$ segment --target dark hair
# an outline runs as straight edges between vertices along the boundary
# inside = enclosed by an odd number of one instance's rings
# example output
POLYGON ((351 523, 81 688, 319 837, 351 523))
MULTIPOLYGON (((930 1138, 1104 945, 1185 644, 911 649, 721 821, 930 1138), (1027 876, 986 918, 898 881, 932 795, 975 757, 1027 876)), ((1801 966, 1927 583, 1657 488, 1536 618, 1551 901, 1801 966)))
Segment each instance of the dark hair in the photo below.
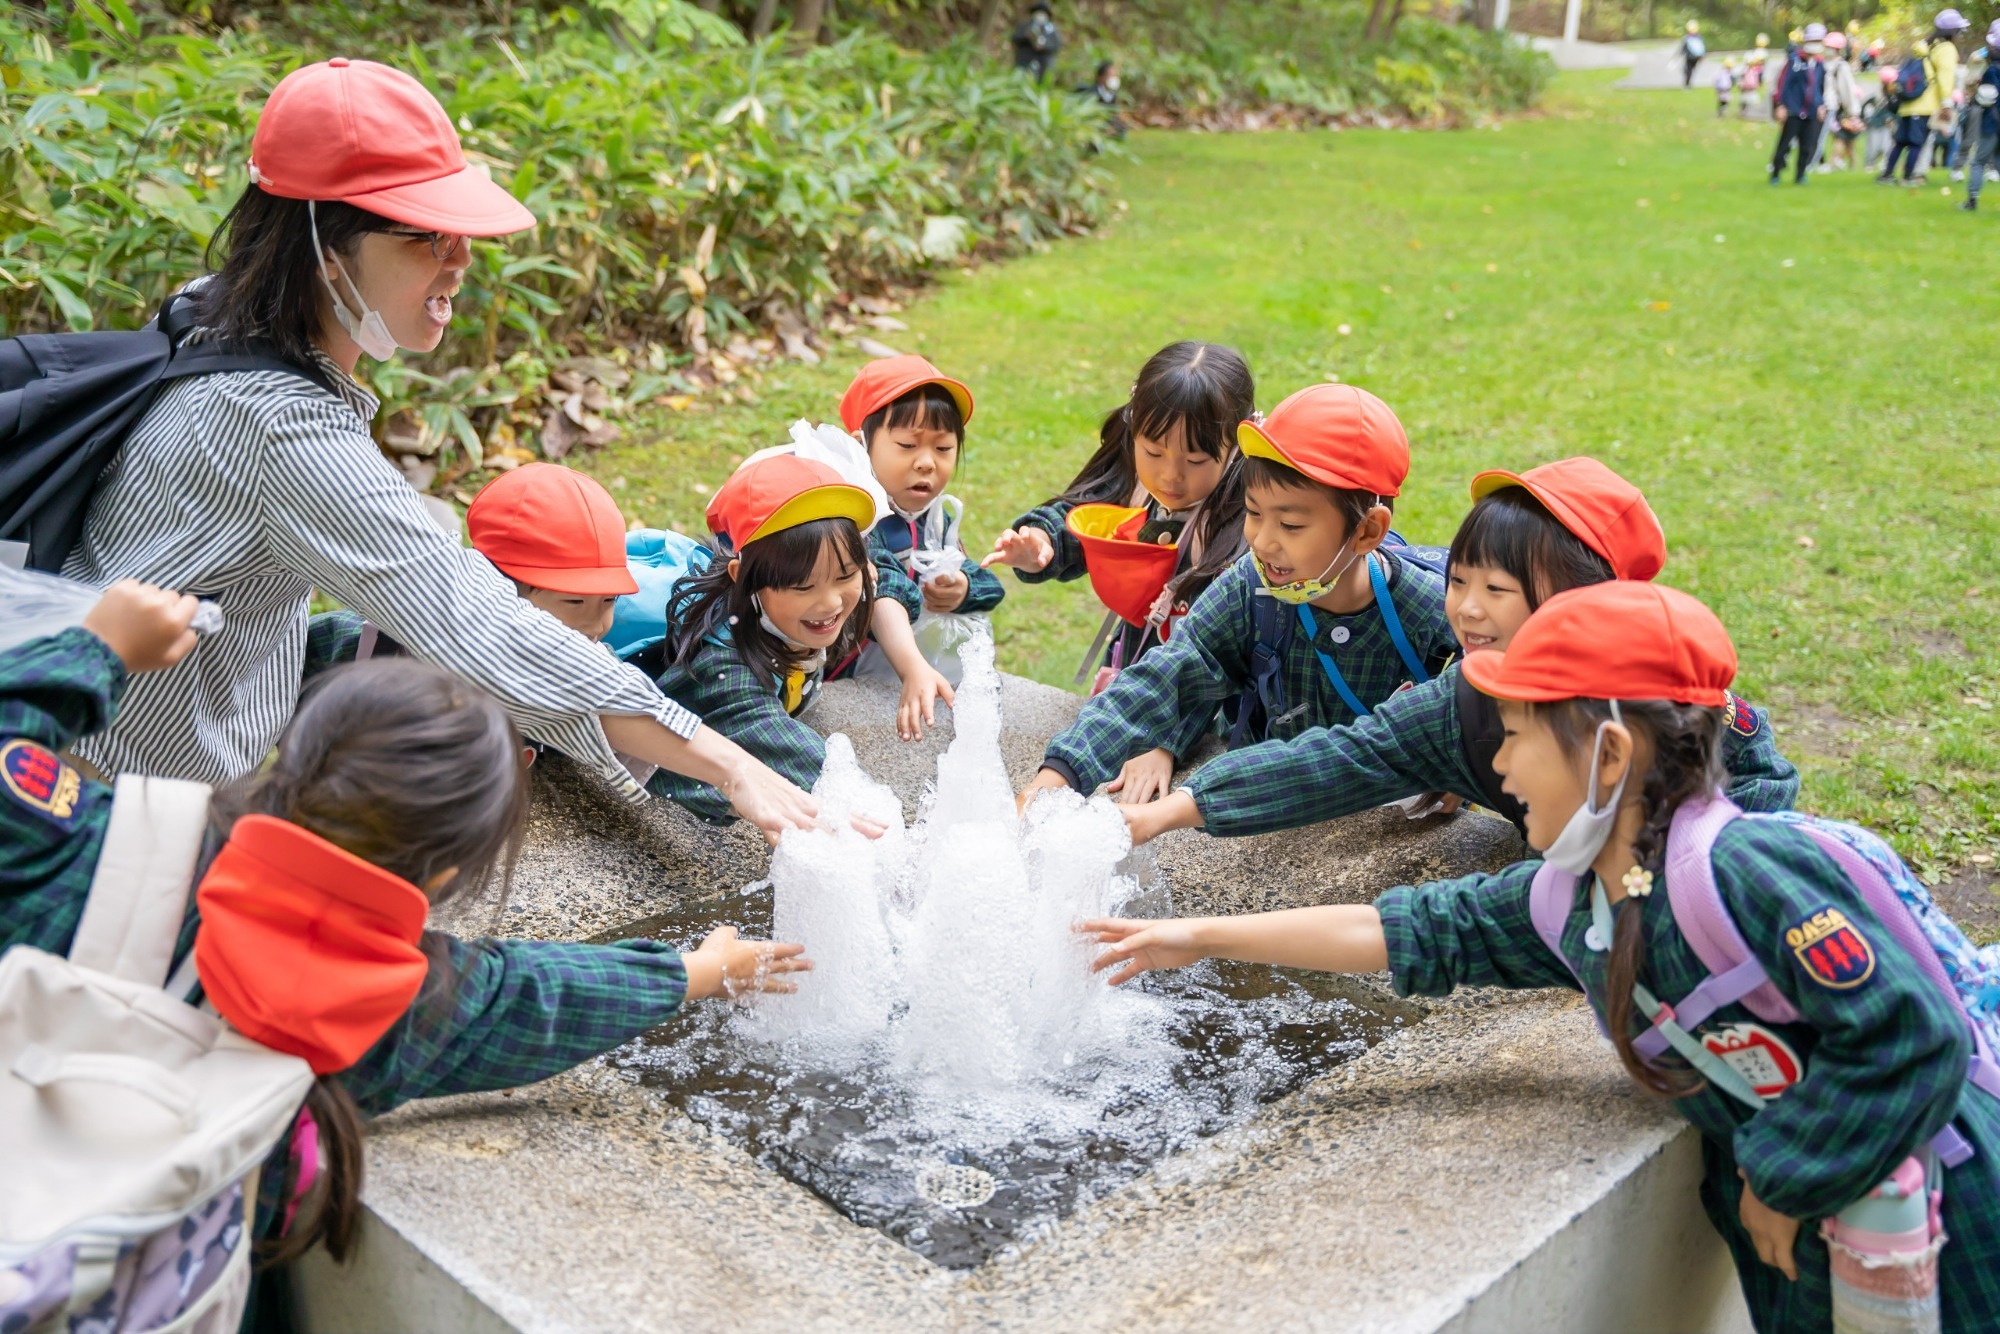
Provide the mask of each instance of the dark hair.
POLYGON ((841 662, 862 646, 875 593, 873 570, 866 543, 854 521, 844 518, 825 518, 802 523, 748 543, 739 554, 740 564, 736 578, 730 578, 727 552, 720 553, 704 572, 683 578, 674 587, 669 614, 668 663, 684 667, 691 664, 705 638, 726 623, 737 654, 765 687, 775 688, 781 666, 787 671, 803 665, 813 654, 790 646, 763 628, 754 598, 760 589, 797 587, 810 581, 823 551, 830 547, 864 574, 864 595, 826 655, 829 664, 841 662))
POLYGON ((1373 492, 1335 487, 1321 482, 1277 461, 1259 457, 1246 457, 1244 461, 1244 487, 1263 486, 1305 490, 1314 489, 1324 494, 1345 520, 1349 531, 1353 531, 1377 504, 1393 512, 1394 497, 1380 496, 1373 492))
POLYGON ((1449 548, 1449 566, 1469 565, 1500 570, 1521 583, 1530 611, 1560 592, 1613 580, 1614 574, 1608 562, 1560 522, 1525 486, 1507 486, 1478 500, 1462 522, 1449 548))
MULTIPOLYGON (((1633 847, 1638 866, 1661 877, 1671 822, 1680 805, 1721 789, 1728 779, 1723 760, 1723 709, 1661 700, 1619 701, 1621 720, 1636 735, 1649 740, 1652 753, 1640 792, 1644 820, 1633 847)), ((1632 991, 1644 968, 1645 948, 1638 898, 1627 896, 1616 909, 1613 941, 1606 968, 1606 1024, 1625 1070, 1643 1089, 1673 1099, 1700 1091, 1705 1081, 1680 1066, 1654 1067, 1639 1057, 1632 1046, 1632 991)), ((1600 723, 1612 718, 1608 701, 1576 699, 1551 704, 1529 705, 1532 715, 1542 718, 1586 773, 1588 752, 1600 723)))
POLYGON ((963 445, 965 434, 965 424, 957 402, 943 386, 933 383, 918 386, 868 415, 862 422, 860 433, 865 448, 879 430, 908 428, 949 432, 963 445))
MULTIPOLYGON (((428 895, 433 904, 478 897, 497 883, 503 898, 521 842, 529 790, 522 762, 522 741, 510 718, 490 694, 440 668, 405 657, 345 665, 315 680, 281 737, 271 764, 217 792, 210 818, 224 834, 243 815, 257 813, 284 819, 418 886, 455 867, 459 874, 428 895)), ((305 1102, 317 1122, 328 1169, 322 1203, 300 1227, 260 1253, 262 1264, 283 1263, 323 1241, 336 1263, 349 1257, 359 1219, 363 1129, 359 1109, 334 1074, 317 1079, 305 1102)), ((431 962, 417 1005, 449 1007, 456 986, 442 934, 426 931, 422 945, 431 962)))
POLYGON ((1115 61, 1107 59, 1099 62, 1095 69, 1094 82, 1101 82, 1109 71, 1117 66, 1115 61))
MULTIPOLYGON (((307 201, 277 197, 252 184, 237 200, 209 242, 206 258, 212 274, 193 291, 198 324, 213 330, 216 340, 229 343, 264 342, 284 359, 301 365, 310 362, 328 300, 313 242, 313 230, 307 201)), ((313 206, 320 242, 336 255, 351 256, 361 236, 389 230, 397 223, 342 201, 322 201, 313 206)))
POLYGON ((1191 601, 1242 554, 1242 459, 1235 446, 1235 427, 1254 412, 1254 381, 1246 362, 1235 349, 1219 344, 1188 340, 1173 343, 1157 352, 1143 365, 1128 402, 1106 415, 1100 427, 1100 445, 1059 499, 1069 504, 1104 503, 1126 504, 1138 483, 1134 453, 1138 436, 1160 440, 1181 424, 1188 449, 1224 462, 1223 475, 1195 521, 1203 555, 1197 567, 1178 571, 1168 585, 1171 602, 1191 601))

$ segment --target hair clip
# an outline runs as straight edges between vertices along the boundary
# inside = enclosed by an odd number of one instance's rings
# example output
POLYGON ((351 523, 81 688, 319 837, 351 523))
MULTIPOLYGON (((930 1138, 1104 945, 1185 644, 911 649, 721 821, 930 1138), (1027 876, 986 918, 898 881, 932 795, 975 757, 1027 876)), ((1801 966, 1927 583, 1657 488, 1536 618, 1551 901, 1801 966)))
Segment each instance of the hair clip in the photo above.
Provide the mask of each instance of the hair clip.
POLYGON ((1265 414, 1260 410, 1253 409, 1249 419, 1252 424, 1261 427, 1265 420, 1265 414))
POLYGON ((739 624, 739 617, 735 615, 731 615, 728 619, 728 623, 732 626, 739 624))
POLYGON ((247 163, 249 182, 254 185, 261 185, 264 180, 264 176, 257 164, 253 160, 247 163))
POLYGON ((1653 890, 1654 873, 1634 865, 1622 878, 1622 884, 1628 897, 1641 898, 1649 896, 1653 890))

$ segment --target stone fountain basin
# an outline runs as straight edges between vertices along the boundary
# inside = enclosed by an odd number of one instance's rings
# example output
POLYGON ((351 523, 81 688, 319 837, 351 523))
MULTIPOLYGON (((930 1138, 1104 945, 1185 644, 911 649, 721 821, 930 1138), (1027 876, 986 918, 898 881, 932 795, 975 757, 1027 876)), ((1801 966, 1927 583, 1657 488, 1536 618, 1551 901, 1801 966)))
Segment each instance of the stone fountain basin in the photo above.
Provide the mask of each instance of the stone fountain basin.
MULTIPOLYGON (((418 1102, 378 1122, 370 1139, 362 1253, 343 1270, 316 1253, 300 1269, 302 1317, 311 1331, 996 1330, 1108 1331, 1131 1325, 1216 1330, 1748 1330, 1727 1258, 1695 1201, 1700 1146, 1682 1120, 1629 1085, 1573 994, 1468 991, 1429 1006, 1429 1017, 988 1265, 956 1275, 836 1213, 605 1064, 593 1063, 523 1091, 418 1102)), ((705 826, 663 801, 629 808, 573 765, 542 765, 530 838, 507 906, 458 928, 577 940, 762 877, 769 855, 753 831, 705 826)), ((1385 809, 1283 835, 1227 841, 1188 831, 1158 841, 1155 854, 1181 912, 1240 912, 1324 902, 1367 902, 1388 886, 1504 865, 1521 850, 1510 826, 1477 813, 1413 822, 1385 809)), ((906 745, 893 736, 893 692, 846 681, 826 687, 808 719, 823 732, 846 731, 867 769, 896 789, 911 812, 949 734, 906 745)), ((1034 773, 1046 738, 1072 718, 1081 700, 1060 690, 1003 677, 1004 750, 1017 784, 1034 773)))

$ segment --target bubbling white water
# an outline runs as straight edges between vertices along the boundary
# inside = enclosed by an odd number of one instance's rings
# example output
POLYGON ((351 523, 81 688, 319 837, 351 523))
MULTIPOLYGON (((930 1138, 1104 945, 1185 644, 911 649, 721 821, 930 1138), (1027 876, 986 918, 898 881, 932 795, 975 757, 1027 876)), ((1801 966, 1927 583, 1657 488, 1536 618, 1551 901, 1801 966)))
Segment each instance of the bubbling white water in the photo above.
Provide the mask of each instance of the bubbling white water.
POLYGON ((784 1045, 790 1064, 825 1069, 868 1067, 901 1085, 928 1135, 967 1141, 1092 1124, 1110 1101, 1167 1085, 1176 1057, 1164 1002, 1141 991, 1111 988, 1089 972, 1090 946, 1072 930, 1078 919, 1112 913, 1138 890, 1117 868, 1131 848, 1124 821, 1110 802, 1061 791, 1044 794, 1019 820, 1000 749, 999 684, 990 636, 982 635, 960 650, 965 673, 953 714, 954 735, 915 824, 905 829, 896 795, 862 771, 845 736, 831 737, 817 794, 823 811, 818 828, 786 834, 771 863, 776 938, 803 941, 816 966, 793 996, 767 997, 744 1019, 748 1035, 784 1045), (850 827, 857 814, 888 826, 883 838, 871 841, 850 827))

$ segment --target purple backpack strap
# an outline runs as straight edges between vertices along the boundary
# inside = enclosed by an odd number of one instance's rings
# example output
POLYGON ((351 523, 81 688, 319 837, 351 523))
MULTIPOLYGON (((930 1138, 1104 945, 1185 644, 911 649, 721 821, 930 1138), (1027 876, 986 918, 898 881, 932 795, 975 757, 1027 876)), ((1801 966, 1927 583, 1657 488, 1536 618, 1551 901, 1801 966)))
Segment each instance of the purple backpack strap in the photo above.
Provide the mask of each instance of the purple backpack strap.
MULTIPOLYGON (((1562 950, 1563 929, 1574 905, 1578 879, 1545 862, 1538 869, 1532 882, 1530 893, 1531 918, 1539 936, 1547 947, 1577 978, 1579 987, 1583 986, 1582 978, 1562 950)), ((1592 1012, 1601 1033, 1607 1033, 1602 1018, 1592 1006, 1592 1012)))
MULTIPOLYGON (((1690 1033, 1721 1007, 1739 1001, 1759 1018, 1772 1023, 1797 1023, 1801 1017, 1795 1007, 1770 983, 1767 973, 1748 947, 1719 893, 1711 854, 1720 831, 1743 812, 1719 792, 1706 800, 1686 802, 1676 811, 1670 828, 1664 868, 1669 903, 1676 925, 1710 975, 1691 992, 1664 1013, 1690 1033)), ((1665 1033, 1656 1026, 1634 1041, 1635 1051, 1649 1061, 1660 1057, 1669 1045, 1665 1033)))

